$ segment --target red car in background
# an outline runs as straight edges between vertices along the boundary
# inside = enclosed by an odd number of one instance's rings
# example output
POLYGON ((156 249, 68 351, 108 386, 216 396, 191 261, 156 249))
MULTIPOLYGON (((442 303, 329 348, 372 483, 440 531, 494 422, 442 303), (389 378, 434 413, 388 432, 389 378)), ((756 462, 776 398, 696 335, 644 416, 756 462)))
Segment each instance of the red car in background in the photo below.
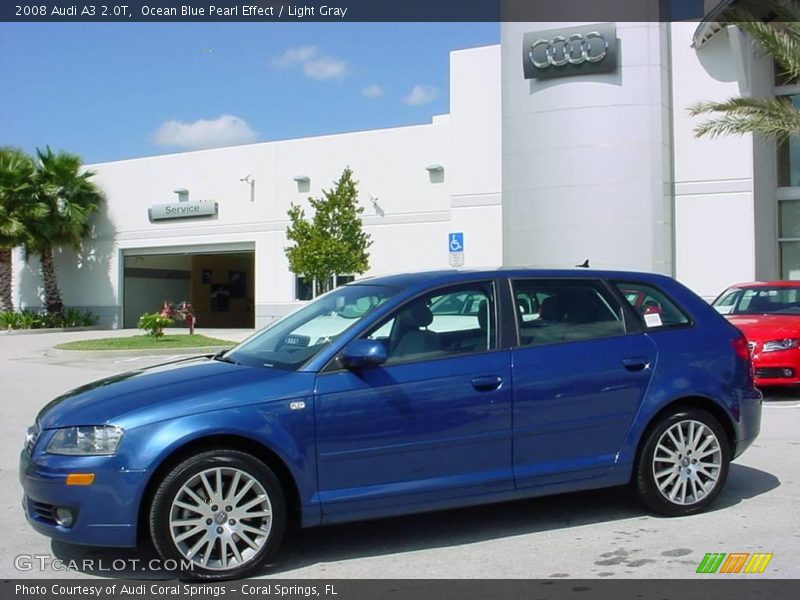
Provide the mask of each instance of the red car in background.
POLYGON ((755 373, 755 381, 758 386, 780 386, 800 384, 800 281, 775 281, 736 284, 724 291, 713 303, 714 308, 745 334, 751 351, 755 373))

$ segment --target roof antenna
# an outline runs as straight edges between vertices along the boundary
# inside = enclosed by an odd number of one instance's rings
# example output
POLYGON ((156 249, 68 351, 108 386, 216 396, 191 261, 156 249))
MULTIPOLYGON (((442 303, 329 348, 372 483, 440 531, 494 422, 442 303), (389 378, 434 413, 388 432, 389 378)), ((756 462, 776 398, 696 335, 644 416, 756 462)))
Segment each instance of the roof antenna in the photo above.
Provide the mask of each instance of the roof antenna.
POLYGON ((582 264, 576 265, 575 266, 579 268, 588 268, 590 267, 589 263, 589 259, 586 259, 582 264))

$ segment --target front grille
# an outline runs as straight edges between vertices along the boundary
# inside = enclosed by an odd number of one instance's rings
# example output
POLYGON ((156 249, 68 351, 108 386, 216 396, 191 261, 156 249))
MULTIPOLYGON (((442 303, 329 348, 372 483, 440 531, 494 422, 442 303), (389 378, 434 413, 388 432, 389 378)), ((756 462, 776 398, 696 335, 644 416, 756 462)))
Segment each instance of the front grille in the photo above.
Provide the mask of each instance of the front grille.
POLYGON ((50 504, 29 500, 28 501, 28 505, 31 517, 35 518, 46 523, 54 525, 56 524, 55 515, 55 506, 50 504))
POLYGON ((39 437, 41 433, 41 427, 37 422, 35 425, 29 428, 27 432, 25 446, 25 450, 29 456, 31 455, 34 449, 39 437))
POLYGON ((784 378, 789 378, 794 376, 794 372, 793 369, 787 368, 759 368, 755 370, 755 376, 759 378, 771 378, 775 379, 784 378))

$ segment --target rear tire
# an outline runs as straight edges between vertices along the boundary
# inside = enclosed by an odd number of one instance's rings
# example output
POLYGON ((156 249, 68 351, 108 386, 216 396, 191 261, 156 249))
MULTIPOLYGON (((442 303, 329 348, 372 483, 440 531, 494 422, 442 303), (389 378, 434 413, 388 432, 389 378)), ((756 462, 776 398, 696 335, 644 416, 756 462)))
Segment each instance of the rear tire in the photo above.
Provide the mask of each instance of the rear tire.
POLYGON ((176 561, 178 565, 191 564, 191 568, 180 567, 187 576, 208 579, 238 578, 252 573, 265 563, 279 546, 286 526, 286 501, 279 480, 270 468, 249 454, 234 450, 215 450, 201 453, 180 463, 167 474, 156 489, 150 511, 149 526, 154 545, 163 559, 176 561))
POLYGON ((634 486, 639 498, 648 509, 667 516, 684 516, 702 512, 719 494, 727 478, 731 456, 730 444, 723 428, 716 418, 703 410, 692 408, 674 413, 662 419, 649 433, 640 451, 636 464, 634 486))

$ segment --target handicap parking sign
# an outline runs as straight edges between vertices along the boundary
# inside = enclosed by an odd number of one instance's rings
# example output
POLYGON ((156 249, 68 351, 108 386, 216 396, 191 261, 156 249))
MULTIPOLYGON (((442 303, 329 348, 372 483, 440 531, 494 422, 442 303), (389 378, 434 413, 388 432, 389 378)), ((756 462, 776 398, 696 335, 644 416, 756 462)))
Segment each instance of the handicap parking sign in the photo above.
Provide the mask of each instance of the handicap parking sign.
POLYGON ((464 248, 464 239, 463 232, 457 232, 455 233, 450 233, 448 237, 449 237, 449 252, 463 252, 464 248))
POLYGON ((462 266, 464 263, 464 236, 463 232, 448 233, 448 242, 449 262, 450 266, 462 266))

